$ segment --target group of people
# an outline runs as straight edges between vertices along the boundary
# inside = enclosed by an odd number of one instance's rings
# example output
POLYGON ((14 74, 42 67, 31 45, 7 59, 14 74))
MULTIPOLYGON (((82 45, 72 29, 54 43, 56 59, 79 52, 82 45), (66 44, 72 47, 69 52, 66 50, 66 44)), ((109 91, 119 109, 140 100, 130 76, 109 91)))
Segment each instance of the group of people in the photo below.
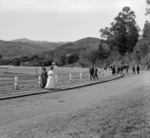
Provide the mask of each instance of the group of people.
POLYGON ((41 88, 52 89, 56 88, 55 87, 55 80, 54 76, 53 67, 51 66, 49 71, 47 73, 46 68, 44 68, 42 69, 41 80, 41 88))
MULTIPOLYGON (((40 84, 41 88, 51 89, 54 89, 55 87, 55 78, 53 70, 53 66, 51 66, 49 71, 47 73, 46 68, 44 68, 42 69, 41 78, 41 86, 40 84)), ((89 69, 90 80, 97 80, 99 79, 98 76, 99 71, 97 66, 91 66, 89 69)), ((110 67, 112 71, 112 73, 114 76, 117 72, 118 75, 121 71, 121 75, 124 68, 125 70, 126 68, 126 72, 128 73, 129 66, 128 68, 128 65, 125 69, 125 67, 118 68, 114 67, 110 67)), ((137 64, 136 68, 134 64, 132 68, 133 74, 139 74, 140 68, 139 64, 138 66, 137 64)))
POLYGON ((89 68, 90 80, 98 80, 98 67, 94 66, 92 66, 89 68))
POLYGON ((128 73, 129 67, 128 65, 125 66, 110 66, 110 67, 112 71, 112 75, 121 74, 124 72, 125 69, 126 73, 128 73))
POLYGON ((138 66, 137 64, 136 68, 134 64, 132 68, 133 74, 138 74, 139 74, 140 68, 139 64, 138 66), (138 73, 136 73, 136 72, 137 72, 138 73))

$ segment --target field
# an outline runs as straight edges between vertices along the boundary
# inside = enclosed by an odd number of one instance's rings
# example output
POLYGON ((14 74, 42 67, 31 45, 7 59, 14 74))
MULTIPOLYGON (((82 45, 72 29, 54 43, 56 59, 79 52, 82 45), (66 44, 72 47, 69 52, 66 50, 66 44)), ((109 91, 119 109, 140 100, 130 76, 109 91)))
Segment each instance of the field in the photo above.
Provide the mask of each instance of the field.
MULTIPOLYGON (((21 67, 7 66, 1 66, 0 69, 0 95, 7 95, 11 93, 15 93, 18 92, 35 90, 37 91, 41 89, 39 85, 40 85, 39 77, 41 74, 41 67, 27 67, 19 66, 21 67), (15 76, 17 76, 17 83, 18 89, 14 89, 16 88, 15 76)), ((71 68, 64 68, 56 67, 54 68, 55 78, 57 85, 56 87, 58 87, 66 85, 70 85, 70 83, 81 83, 87 81, 89 81, 89 69, 87 68, 76 68, 78 67, 71 68), (71 79, 70 77, 71 74, 71 79)), ((112 74, 104 74, 107 72, 102 72, 104 73, 99 74, 100 78, 104 78, 112 74)), ((47 68, 47 72, 49 69, 50 68, 47 68)))

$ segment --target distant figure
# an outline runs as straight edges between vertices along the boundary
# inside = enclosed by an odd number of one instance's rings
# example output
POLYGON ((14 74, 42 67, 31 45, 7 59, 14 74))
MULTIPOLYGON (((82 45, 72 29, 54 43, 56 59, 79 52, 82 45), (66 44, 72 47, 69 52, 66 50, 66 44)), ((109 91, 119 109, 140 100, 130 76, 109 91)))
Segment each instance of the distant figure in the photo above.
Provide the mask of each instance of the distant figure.
POLYGON ((129 67, 130 66, 124 66, 125 70, 126 68, 126 73, 128 73, 129 67))
POLYGON ((98 80, 98 68, 96 67, 94 67, 94 80, 98 80))
POLYGON ((112 69, 112 74, 115 75, 116 71, 115 66, 113 66, 112 69))
POLYGON ((117 74, 120 74, 120 69, 122 68, 118 67, 117 68, 117 74))
POLYGON ((139 64, 136 68, 137 72, 138 75, 140 70, 139 64))
POLYGON ((53 67, 50 67, 50 70, 48 72, 48 76, 47 83, 45 87, 47 89, 54 89, 55 87, 55 80, 54 76, 53 67))
POLYGON ((93 80, 94 78, 94 67, 92 65, 89 70, 90 78, 90 80, 93 80))
POLYGON ((41 76, 41 88, 44 88, 46 86, 47 80, 48 75, 47 74, 46 68, 43 68, 41 76))
POLYGON ((133 74, 135 74, 135 68, 134 64, 132 68, 133 74))

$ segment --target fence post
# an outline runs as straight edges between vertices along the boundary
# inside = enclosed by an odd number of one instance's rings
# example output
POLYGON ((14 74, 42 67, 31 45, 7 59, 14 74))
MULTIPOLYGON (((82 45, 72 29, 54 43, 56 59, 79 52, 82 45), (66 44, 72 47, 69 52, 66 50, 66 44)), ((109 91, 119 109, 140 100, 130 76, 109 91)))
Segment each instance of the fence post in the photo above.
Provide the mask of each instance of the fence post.
POLYGON ((70 84, 72 81, 72 76, 73 75, 69 74, 70 84))
POLYGON ((15 76, 15 82, 14 86, 15 84, 15 89, 18 90, 18 78, 19 77, 15 76))
POLYGON ((55 74, 55 80, 56 86, 58 83, 57 74, 56 76, 55 74))
POLYGON ((80 73, 80 82, 82 79, 82 73, 80 73))
POLYGON ((39 76, 38 83, 39 88, 41 85, 41 76, 39 76))

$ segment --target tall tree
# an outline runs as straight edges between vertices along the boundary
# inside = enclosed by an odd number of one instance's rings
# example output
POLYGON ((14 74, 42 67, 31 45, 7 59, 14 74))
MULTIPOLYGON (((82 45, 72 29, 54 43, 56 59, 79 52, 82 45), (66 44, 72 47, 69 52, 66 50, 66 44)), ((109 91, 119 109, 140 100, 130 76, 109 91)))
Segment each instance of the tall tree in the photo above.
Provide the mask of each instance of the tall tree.
POLYGON ((136 17, 134 12, 132 11, 131 11, 130 7, 124 7, 122 10, 114 20, 115 21, 111 23, 111 27, 103 29, 100 30, 101 36, 105 37, 107 42, 110 46, 111 49, 117 49, 121 55, 123 55, 127 52, 129 53, 133 52, 134 47, 136 44, 138 40, 139 34, 139 30, 140 30, 136 23, 135 19, 136 17))
POLYGON ((150 38, 150 22, 148 21, 146 21, 144 26, 143 33, 143 38, 150 38))
POLYGON ((60 55, 56 58, 57 60, 57 64, 61 66, 62 66, 66 64, 66 56, 64 52, 60 53, 60 55))
POLYGON ((98 56, 100 60, 103 59, 107 58, 108 57, 110 53, 110 49, 108 44, 103 40, 102 39, 98 47, 98 56))
POLYGON ((13 60, 12 58, 12 62, 14 66, 20 66, 20 62, 18 58, 14 58, 13 60))
POLYGON ((150 4, 150 0, 146 0, 147 6, 146 11, 146 15, 150 14, 150 6, 149 8, 150 4))
POLYGON ((82 53, 82 57, 81 58, 87 61, 84 62, 89 62, 89 65, 95 65, 95 64, 97 61, 99 57, 99 52, 96 50, 87 50, 82 53))

